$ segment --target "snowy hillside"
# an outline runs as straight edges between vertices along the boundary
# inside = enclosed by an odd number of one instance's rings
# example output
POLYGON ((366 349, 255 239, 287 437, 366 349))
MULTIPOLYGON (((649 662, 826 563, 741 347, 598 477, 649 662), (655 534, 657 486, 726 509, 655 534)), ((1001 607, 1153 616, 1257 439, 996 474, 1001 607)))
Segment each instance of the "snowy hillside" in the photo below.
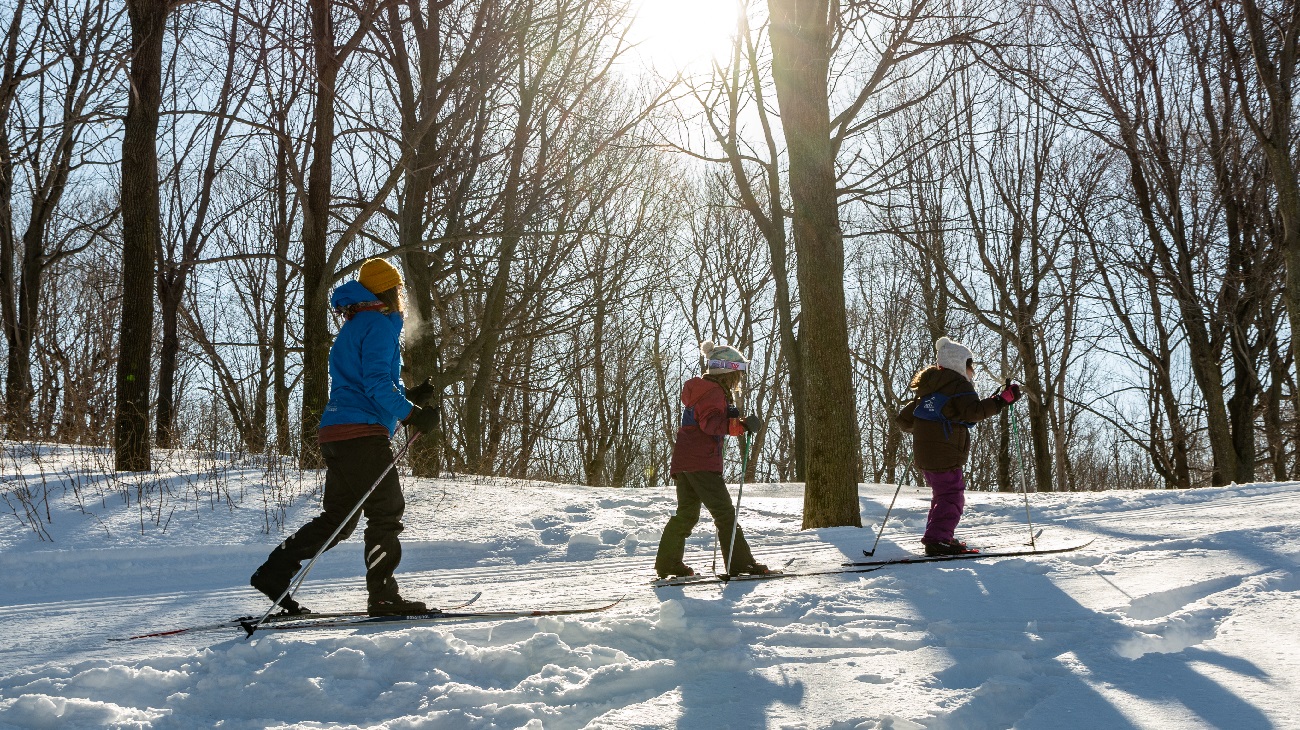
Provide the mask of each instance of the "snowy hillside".
MULTIPOLYGON (((627 491, 482 480, 415 480, 404 476, 409 505, 400 578, 405 593, 444 606, 481 591, 483 610, 584 606, 624 597, 614 610, 587 616, 273 633, 246 642, 240 629, 127 642, 107 639, 261 612, 267 603, 246 585, 247 577, 284 533, 264 529, 274 512, 262 470, 174 460, 166 478, 138 484, 135 498, 85 458, 52 448, 35 461, 9 458, 0 468, 6 490, 21 481, 47 498, 53 519, 42 541, 12 497, 0 522, 0 728, 358 727, 363 728, 1300 728, 1293 706, 1300 695, 1300 579, 1300 484, 1262 484, 1189 491, 1033 495, 1033 516, 1044 544, 1093 537, 1088 549, 1052 556, 890 567, 871 573, 655 590, 647 585, 659 532, 675 505, 670 490, 627 491), (220 479, 222 500, 203 484, 220 479)), ((868 548, 895 487, 870 484, 861 489, 864 529, 798 530, 802 498, 799 485, 747 485, 740 518, 760 559, 795 571, 833 568, 868 548)), ((360 609, 365 598, 358 536, 322 558, 298 598, 316 611, 360 609)), ((973 494, 958 535, 979 546, 1019 546, 1028 536, 1021 496, 973 494)), ((876 556, 891 557, 918 550, 928 494, 904 486, 876 556)), ((707 572, 713 525, 706 518, 688 543, 687 563, 707 572)), ((315 513, 315 499, 302 495, 287 511, 290 530, 315 513)), ((310 474, 289 492, 310 492, 320 475, 310 474)))

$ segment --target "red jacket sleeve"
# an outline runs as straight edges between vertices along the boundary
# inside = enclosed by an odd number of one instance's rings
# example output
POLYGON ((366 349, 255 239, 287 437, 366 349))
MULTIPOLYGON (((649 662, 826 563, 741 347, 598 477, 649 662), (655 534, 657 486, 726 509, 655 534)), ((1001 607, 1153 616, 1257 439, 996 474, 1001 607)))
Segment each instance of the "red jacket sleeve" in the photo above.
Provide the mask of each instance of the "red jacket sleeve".
POLYGON ((694 405, 695 418, 701 431, 712 436, 725 436, 729 434, 729 426, 725 396, 720 386, 713 388, 709 388, 694 405))

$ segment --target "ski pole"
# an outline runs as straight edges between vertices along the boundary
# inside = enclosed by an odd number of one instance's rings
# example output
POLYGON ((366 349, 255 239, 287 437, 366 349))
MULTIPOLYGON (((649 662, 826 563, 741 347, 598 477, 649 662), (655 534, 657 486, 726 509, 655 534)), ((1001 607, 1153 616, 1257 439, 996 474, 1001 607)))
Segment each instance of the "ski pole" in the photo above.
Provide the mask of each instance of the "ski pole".
MULTIPOLYGON (((873 556, 883 533, 884 528, 891 513, 897 497, 901 489, 903 482, 900 481, 895 491, 883 520, 877 533, 875 541, 871 550, 864 553, 868 557, 873 556)), ((908 462, 905 468, 904 475, 904 480, 910 481, 911 458, 909 454, 908 462)))
POLYGON ((747 470, 747 460, 750 442, 750 433, 746 431, 743 442, 742 451, 742 469, 737 497, 728 553, 724 558, 725 574, 730 578, 732 560, 734 556, 734 548, 738 527, 740 507, 747 470))
POLYGON ((1008 405, 1012 436, 1015 441, 1020 464, 1020 474, 1021 490, 1024 501, 1031 548, 1036 550, 1036 546, 1028 497, 1024 452, 1015 417, 1014 402, 1008 405))
POLYGON ((352 509, 303 569, 299 572, 297 577, 282 593, 268 610, 253 624, 244 623, 244 627, 250 639, 256 630, 271 614, 283 599, 295 592, 302 584, 318 558, 333 544, 334 540, 342 530, 349 523, 369 497, 405 454, 411 445, 421 436, 423 432, 414 432, 394 457, 392 461, 357 502, 352 509))

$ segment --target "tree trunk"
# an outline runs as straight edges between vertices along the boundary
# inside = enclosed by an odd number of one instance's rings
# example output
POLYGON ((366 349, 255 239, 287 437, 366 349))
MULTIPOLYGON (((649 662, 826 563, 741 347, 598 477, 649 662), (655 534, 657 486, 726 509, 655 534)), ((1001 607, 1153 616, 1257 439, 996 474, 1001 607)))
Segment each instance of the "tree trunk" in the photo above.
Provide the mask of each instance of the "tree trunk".
POLYGON ((288 155, 288 143, 281 136, 277 141, 275 184, 276 207, 274 233, 276 260, 275 290, 272 310, 272 381, 277 454, 292 454, 292 446, 289 431, 290 387, 286 381, 288 352, 287 333, 289 272, 287 260, 290 246, 288 155))
POLYGON ((31 370, 31 355, 36 324, 43 268, 42 261, 43 252, 40 239, 44 230, 41 222, 36 222, 25 232, 18 290, 17 319, 8 343, 5 400, 5 414, 9 429, 8 437, 15 439, 27 438, 32 433, 31 408, 34 395, 31 370))
POLYGON ((1243 0, 1237 7, 1244 22, 1255 73, 1254 85, 1244 78, 1244 64, 1221 0, 1214 3, 1237 71, 1242 108, 1267 160, 1276 193, 1275 207, 1281 222, 1281 245, 1285 266, 1284 299, 1291 333, 1290 344, 1293 367, 1300 367, 1300 323, 1300 176, 1292 156, 1295 76, 1300 59, 1300 5, 1285 3, 1271 13, 1264 12, 1255 0, 1243 0), (1257 98, 1257 89, 1263 91, 1268 113, 1264 119, 1257 119, 1250 108, 1251 100, 1257 98))
MULTIPOLYGON (((418 58, 417 73, 413 78, 409 72, 413 64, 405 40, 406 29, 400 21, 396 5, 390 5, 388 10, 397 80, 401 88, 402 112, 401 129, 404 142, 414 149, 412 160, 403 180, 404 192, 400 199, 398 213, 398 242, 402 249, 403 269, 409 297, 408 305, 419 315, 408 319, 424 326, 406 333, 404 366, 408 372, 407 385, 415 385, 436 374, 438 339, 432 335, 434 281, 430 277, 431 257, 423 245, 429 225, 427 209, 438 165, 438 136, 430 119, 438 114, 439 64, 441 57, 441 8, 430 2, 422 22, 413 24, 418 58)), ((411 446, 408 457, 413 473, 419 476, 436 476, 440 470, 441 422, 434 431, 411 446)), ((411 3, 410 12, 418 13, 416 3, 411 3)))
POLYGON ((161 102, 161 80, 163 39, 168 9, 168 0, 126 0, 131 29, 130 97, 123 131, 121 196, 123 249, 122 258, 122 304, 116 384, 117 410, 115 429, 115 468, 119 471, 142 471, 151 469, 149 418, 156 254, 160 245, 160 215, 156 142, 161 102))
POLYGON ((794 327, 792 298, 789 290, 784 231, 777 241, 769 238, 769 243, 775 287, 781 347, 784 355, 789 373, 791 402, 793 413, 793 443, 795 480, 806 480, 806 458, 805 375, 799 340, 794 327))
POLYGON ((1269 368, 1271 379, 1263 399, 1262 415, 1273 481, 1283 481, 1287 480, 1288 468, 1286 453, 1286 433, 1282 419, 1283 389, 1287 368, 1280 344, 1277 339, 1270 339, 1267 345, 1269 368))
POLYGON ((1033 331, 1027 327, 1018 334, 1018 347, 1022 360, 1027 391, 1038 396, 1038 400, 1027 398, 1027 413, 1030 425, 1031 456, 1034 474, 1034 492, 1053 492, 1053 474, 1050 427, 1047 410, 1049 402, 1041 369, 1035 350, 1033 331))
POLYGON ((300 462, 304 468, 321 468, 323 464, 314 437, 329 397, 328 360, 331 342, 328 324, 328 294, 333 272, 327 270, 329 218, 332 180, 332 152, 335 138, 334 121, 335 88, 339 67, 331 14, 332 0, 310 0, 309 5, 317 83, 313 122, 312 160, 310 165, 304 204, 303 245, 303 388, 300 431, 301 441, 300 462))
POLYGON ((831 27, 827 0, 769 0, 774 79, 789 157, 790 190, 793 203, 793 229, 802 316, 800 338, 807 412, 819 414, 806 424, 806 480, 803 528, 861 525, 857 488, 860 468, 852 368, 849 352, 844 289, 844 252, 838 212, 834 147, 831 138, 828 92, 831 27))
POLYGON ((175 408, 177 401, 175 390, 175 377, 180 347, 179 336, 179 316, 180 300, 183 283, 165 283, 160 281, 158 290, 159 312, 162 325, 162 337, 159 355, 158 385, 155 433, 156 444, 161 448, 174 448, 175 408))
POLYGON ((502 192, 502 236, 497 258, 497 270, 485 302, 481 323, 480 348, 476 355, 477 371, 466 394, 463 416, 467 469, 475 473, 489 473, 492 437, 486 438, 484 417, 493 386, 496 358, 505 317, 510 274, 523 233, 525 218, 522 210, 524 206, 523 173, 539 79, 528 79, 520 91, 519 113, 513 139, 507 175, 502 192))

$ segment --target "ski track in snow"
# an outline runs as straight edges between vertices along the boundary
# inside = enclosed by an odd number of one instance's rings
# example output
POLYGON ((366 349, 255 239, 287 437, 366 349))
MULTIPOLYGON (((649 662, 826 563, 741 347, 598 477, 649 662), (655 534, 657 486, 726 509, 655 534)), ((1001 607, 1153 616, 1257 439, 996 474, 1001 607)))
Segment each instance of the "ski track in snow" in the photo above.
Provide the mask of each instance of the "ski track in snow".
MULTIPOLYGON (((1300 486, 1290 482, 1187 491, 1031 495, 1039 546, 1092 537, 1085 551, 1048 556, 891 567, 869 573, 656 589, 648 586, 658 534, 675 504, 670 490, 621 491, 485 480, 406 479, 409 505, 400 578, 404 592, 438 606, 484 591, 474 610, 588 606, 624 597, 615 609, 595 615, 273 633, 246 642, 240 629, 126 642, 107 639, 258 613, 267 605, 244 581, 281 535, 261 533, 261 509, 178 511, 167 533, 138 529, 132 509, 108 504, 87 521, 65 503, 50 527, 56 542, 40 543, 12 517, 0 525, 0 617, 9 629, 0 648, 0 728, 362 727, 367 728, 1295 728, 1292 703, 1300 695, 1297 562, 1300 558, 1300 486)), ((798 485, 747 485, 740 519, 760 559, 798 571, 833 568, 870 548, 894 485, 862 485, 864 527, 798 531, 803 496, 798 485)), ((357 610, 365 600, 357 536, 323 557, 298 597, 315 610, 357 610)), ((1029 541, 1021 495, 972 493, 960 534, 974 545, 1010 547, 1029 541)), ((874 557, 898 556, 917 549, 929 494, 905 486, 874 557)), ((706 515, 688 543, 688 563, 708 572, 713 528, 706 515)), ((291 529, 315 513, 316 502, 303 497, 288 514, 291 529)))

